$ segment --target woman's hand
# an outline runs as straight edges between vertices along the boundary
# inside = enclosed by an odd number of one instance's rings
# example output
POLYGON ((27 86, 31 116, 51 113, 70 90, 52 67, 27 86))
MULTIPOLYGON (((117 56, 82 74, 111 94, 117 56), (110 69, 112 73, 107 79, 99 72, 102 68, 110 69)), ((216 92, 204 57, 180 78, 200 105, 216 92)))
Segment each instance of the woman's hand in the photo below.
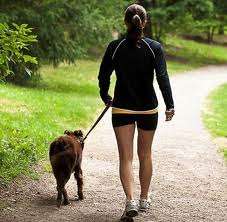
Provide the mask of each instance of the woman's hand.
POLYGON ((166 116, 166 121, 171 121, 174 115, 175 115, 175 111, 174 108, 173 108, 166 110, 165 114, 166 116))
POLYGON ((106 106, 112 106, 112 97, 109 95, 107 95, 105 99, 105 101, 104 101, 106 106))

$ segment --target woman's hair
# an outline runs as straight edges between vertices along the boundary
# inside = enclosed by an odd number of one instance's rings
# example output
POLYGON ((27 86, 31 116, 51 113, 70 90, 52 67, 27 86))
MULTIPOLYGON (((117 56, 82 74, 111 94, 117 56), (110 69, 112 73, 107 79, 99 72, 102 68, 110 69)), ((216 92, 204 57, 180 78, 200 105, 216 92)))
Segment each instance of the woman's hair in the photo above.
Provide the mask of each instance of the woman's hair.
POLYGON ((125 14, 125 21, 128 27, 128 34, 129 38, 133 40, 133 42, 137 43, 140 38, 141 40, 141 38, 143 34, 143 26, 145 23, 147 18, 147 14, 145 8, 140 5, 136 4, 132 4, 126 9, 125 14))

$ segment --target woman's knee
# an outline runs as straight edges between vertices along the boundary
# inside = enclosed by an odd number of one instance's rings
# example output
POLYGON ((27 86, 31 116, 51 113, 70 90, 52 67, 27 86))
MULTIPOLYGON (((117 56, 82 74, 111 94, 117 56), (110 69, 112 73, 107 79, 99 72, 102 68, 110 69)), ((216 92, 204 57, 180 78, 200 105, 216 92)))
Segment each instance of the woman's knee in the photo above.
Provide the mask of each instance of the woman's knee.
POLYGON ((118 146, 119 154, 120 161, 127 162, 131 162, 133 159, 133 142, 135 127, 135 125, 131 124, 133 125, 128 125, 120 127, 115 127, 114 129, 116 136, 118 146))
POLYGON ((137 150, 138 156, 140 160, 148 159, 152 159, 151 158, 152 150, 151 152, 152 147, 154 132, 155 131, 146 131, 139 129, 138 130, 138 137, 137 150))
POLYGON ((138 147, 137 153, 138 155, 139 160, 141 161, 142 160, 146 160, 147 158, 147 160, 151 159, 151 147, 143 148, 145 147, 141 148, 143 147, 138 147))
POLYGON ((133 160, 133 153, 131 152, 126 152, 124 151, 122 152, 123 151, 119 152, 119 155, 120 161, 125 163, 126 162, 132 162, 133 160))

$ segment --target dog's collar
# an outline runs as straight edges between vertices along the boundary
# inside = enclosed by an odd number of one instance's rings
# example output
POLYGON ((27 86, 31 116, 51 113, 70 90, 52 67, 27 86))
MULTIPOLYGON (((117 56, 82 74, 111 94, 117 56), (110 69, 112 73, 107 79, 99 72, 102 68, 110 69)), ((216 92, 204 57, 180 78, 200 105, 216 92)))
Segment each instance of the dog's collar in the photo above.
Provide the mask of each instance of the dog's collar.
POLYGON ((83 137, 79 137, 78 139, 77 137, 77 141, 82 144, 84 144, 84 140, 83 137))

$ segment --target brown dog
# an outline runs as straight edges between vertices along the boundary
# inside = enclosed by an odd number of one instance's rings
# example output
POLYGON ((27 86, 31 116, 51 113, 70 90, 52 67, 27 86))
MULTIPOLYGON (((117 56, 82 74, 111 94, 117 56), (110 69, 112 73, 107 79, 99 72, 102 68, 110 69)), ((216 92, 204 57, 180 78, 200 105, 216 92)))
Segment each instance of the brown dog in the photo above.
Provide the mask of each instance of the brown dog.
POLYGON ((82 200, 84 198, 83 193, 83 178, 81 166, 83 146, 84 146, 83 139, 83 134, 81 130, 79 130, 72 132, 67 130, 63 134, 67 134, 58 138, 53 141, 50 146, 49 154, 50 160, 55 178, 56 178, 58 195, 57 196, 57 206, 60 207, 62 203, 62 195, 64 199, 63 204, 68 206, 69 202, 67 192, 65 188, 66 184, 70 178, 71 175, 74 171, 74 175, 77 182, 79 200, 82 200))

